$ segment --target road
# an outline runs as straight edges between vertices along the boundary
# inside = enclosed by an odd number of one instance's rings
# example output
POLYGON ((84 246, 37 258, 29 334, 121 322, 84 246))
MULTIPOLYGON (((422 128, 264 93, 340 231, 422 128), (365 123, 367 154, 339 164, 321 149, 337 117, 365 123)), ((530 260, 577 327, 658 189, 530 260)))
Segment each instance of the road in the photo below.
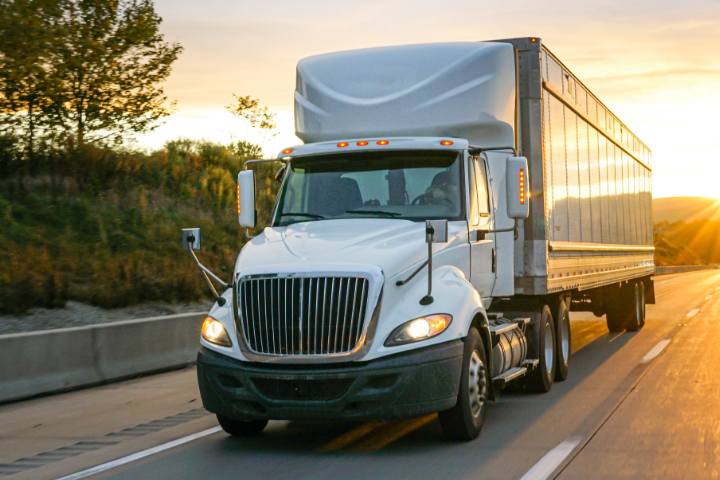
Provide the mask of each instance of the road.
POLYGON ((193 368, 9 405, 0 406, 0 475, 13 480, 35 479, 82 478, 123 480, 223 478, 284 479, 490 479, 719 478, 720 472, 720 377, 716 367, 720 361, 720 270, 656 277, 657 305, 648 306, 648 322, 642 332, 609 334, 602 319, 583 313, 571 314, 573 344, 570 377, 547 394, 505 393, 489 408, 485 427, 479 439, 468 443, 445 442, 435 415, 401 422, 352 424, 305 422, 272 422, 259 438, 237 439, 218 431, 214 417, 201 409, 193 368), (76 473, 99 465, 101 472, 85 477, 76 473))

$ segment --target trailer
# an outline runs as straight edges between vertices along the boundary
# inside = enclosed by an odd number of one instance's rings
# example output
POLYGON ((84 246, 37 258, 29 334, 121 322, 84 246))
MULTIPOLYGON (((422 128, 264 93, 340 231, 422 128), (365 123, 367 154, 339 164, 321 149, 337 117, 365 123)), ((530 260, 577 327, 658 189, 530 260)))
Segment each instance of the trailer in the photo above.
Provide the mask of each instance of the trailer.
POLYGON ((536 38, 531 38, 375 48, 313 56, 298 62, 295 101, 296 132, 305 144, 285 148, 274 160, 250 160, 238 176, 238 221, 251 238, 239 254, 231 282, 223 282, 200 264, 193 250, 200 248, 200 229, 184 229, 182 241, 202 270, 217 300, 203 326, 198 363, 198 379, 205 408, 216 413, 223 429, 238 436, 259 433, 270 419, 395 419, 437 412, 447 438, 471 440, 482 428, 486 407, 509 384, 520 390, 546 392, 569 375, 571 340, 569 311, 590 311, 606 318, 610 331, 639 330, 645 323, 645 304, 654 302, 650 150, 536 38), (278 162, 277 180, 282 182, 269 226, 258 232, 253 166, 261 162, 278 162), (226 288, 215 292, 210 277, 226 288))

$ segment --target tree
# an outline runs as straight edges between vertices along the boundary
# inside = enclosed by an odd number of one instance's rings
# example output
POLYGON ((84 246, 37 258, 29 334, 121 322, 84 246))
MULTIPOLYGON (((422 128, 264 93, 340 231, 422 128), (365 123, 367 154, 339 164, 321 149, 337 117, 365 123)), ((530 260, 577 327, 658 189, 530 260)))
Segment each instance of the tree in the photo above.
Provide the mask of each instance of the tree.
POLYGON ((248 141, 233 142, 232 147, 236 154, 245 157, 260 157, 262 154, 261 144, 274 137, 279 134, 276 130, 275 118, 276 114, 269 112, 267 107, 260 107, 258 99, 254 99, 249 96, 240 96, 233 94, 233 97, 237 100, 237 104, 232 104, 225 107, 229 112, 244 122, 249 134, 253 133, 260 138, 260 143, 255 144, 248 141))
POLYGON ((162 19, 155 13, 152 0, 61 0, 63 4, 63 23, 57 52, 54 56, 54 72, 61 84, 61 88, 53 93, 51 105, 48 112, 53 124, 68 132, 81 147, 87 140, 103 140, 113 136, 130 135, 150 131, 158 126, 158 121, 171 113, 172 103, 169 109, 161 84, 170 74, 172 64, 183 49, 178 43, 166 43, 158 28, 162 19))
POLYGON ((0 113, 2 120, 0 127, 4 130, 20 130, 25 139, 28 154, 32 157, 37 128, 44 123, 43 111, 47 109, 52 92, 58 88, 57 78, 52 75, 52 60, 61 12, 58 0, 0 0, 0 113))

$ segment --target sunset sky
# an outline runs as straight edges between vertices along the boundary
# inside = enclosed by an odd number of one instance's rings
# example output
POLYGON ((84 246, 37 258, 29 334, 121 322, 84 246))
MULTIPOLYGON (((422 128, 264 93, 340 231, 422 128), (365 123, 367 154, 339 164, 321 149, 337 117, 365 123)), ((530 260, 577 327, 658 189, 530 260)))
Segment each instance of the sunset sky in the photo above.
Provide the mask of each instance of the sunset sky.
POLYGON ((138 140, 143 146, 158 147, 167 139, 183 136, 225 141, 231 137, 247 138, 243 125, 222 108, 232 102, 232 93, 253 96, 276 113, 281 134, 266 145, 266 153, 274 156, 282 147, 300 143, 294 135, 292 111, 296 61, 306 56, 333 51, 378 46, 449 41, 473 41, 537 35, 653 152, 654 197, 699 195, 720 198, 720 137, 717 112, 720 108, 720 49, 717 44, 720 21, 720 4, 717 0, 653 1, 521 1, 489 2, 480 0, 445 2, 421 0, 310 1, 282 0, 249 1, 209 0, 155 0, 156 10, 164 20, 162 28, 167 40, 180 42, 185 48, 165 88, 168 97, 177 101, 177 113, 155 132, 138 140))

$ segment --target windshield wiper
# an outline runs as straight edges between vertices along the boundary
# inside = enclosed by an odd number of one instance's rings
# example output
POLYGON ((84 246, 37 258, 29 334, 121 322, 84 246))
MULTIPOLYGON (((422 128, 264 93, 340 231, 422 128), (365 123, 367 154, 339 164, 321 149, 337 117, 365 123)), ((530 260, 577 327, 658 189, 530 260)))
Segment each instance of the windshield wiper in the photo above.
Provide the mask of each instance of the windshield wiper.
POLYGON ((280 216, 302 216, 315 219, 325 219, 326 217, 322 215, 309 213, 297 212, 288 212, 284 213, 281 213, 280 216))
POLYGON ((379 215, 385 215, 394 218, 402 215, 401 214, 392 212, 375 210, 349 210, 344 213, 356 214, 379 215))

